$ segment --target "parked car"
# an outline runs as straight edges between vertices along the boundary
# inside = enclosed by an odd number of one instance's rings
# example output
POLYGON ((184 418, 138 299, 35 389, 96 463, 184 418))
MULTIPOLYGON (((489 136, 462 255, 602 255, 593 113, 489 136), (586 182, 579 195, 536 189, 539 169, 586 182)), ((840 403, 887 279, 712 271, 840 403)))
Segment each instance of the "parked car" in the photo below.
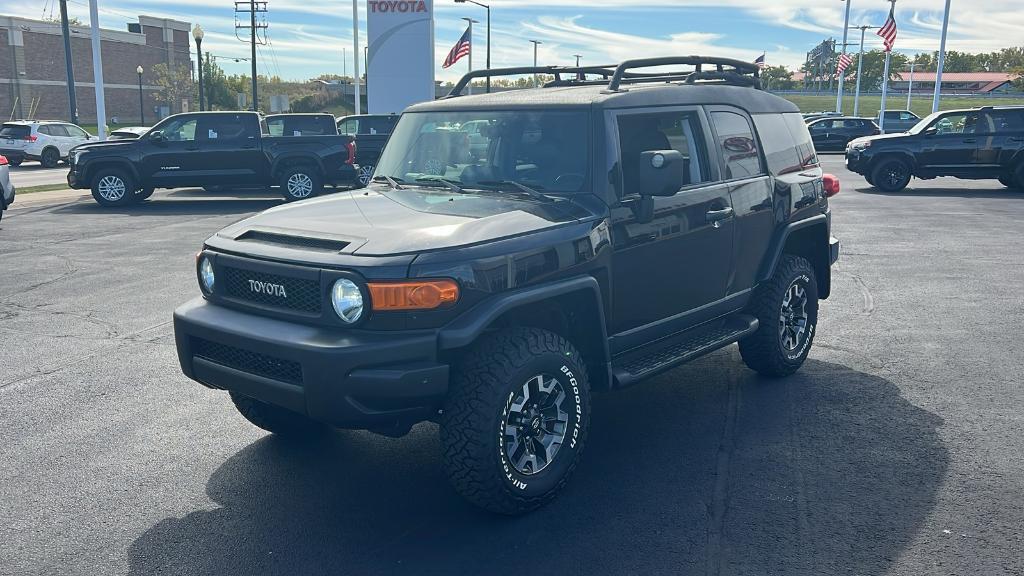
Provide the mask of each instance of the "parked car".
POLYGON ((881 134, 878 126, 871 120, 866 118, 846 117, 830 117, 809 121, 808 128, 817 151, 844 151, 849 141, 860 137, 881 134))
POLYGON ((820 118, 842 116, 839 112, 831 111, 826 112, 819 112, 807 113, 801 114, 803 118, 807 123, 820 118))
POLYGON ((10 178, 9 171, 9 160, 4 156, 0 154, 0 219, 2 219, 3 213, 14 201, 16 190, 10 178))
POLYGON ((139 139, 87 144, 74 149, 69 156, 70 169, 67 180, 70 187, 78 189, 91 188, 95 201, 105 206, 125 205, 148 198, 156 188, 203 187, 228 186, 241 188, 277 184, 286 200, 300 200, 318 195, 326 184, 354 185, 356 178, 354 143, 352 137, 337 135, 293 137, 289 136, 270 136, 266 122, 257 112, 201 112, 174 115, 166 118, 139 139))
POLYGON ((956 110, 935 113, 927 117, 906 133, 856 139, 849 144, 846 153, 847 169, 864 176, 869 183, 883 191, 896 192, 906 188, 912 177, 931 179, 940 176, 949 176, 966 179, 995 179, 1009 187, 1024 187, 1024 107, 999 106, 976 109, 956 110))
POLYGON ((19 166, 24 160, 38 160, 44 167, 51 168, 56 167, 60 161, 66 159, 69 152, 73 147, 96 138, 74 124, 56 121, 25 121, 4 122, 0 128, 0 153, 8 158, 10 165, 19 166))
POLYGON ((145 127, 122 127, 111 131, 108 137, 108 140, 126 140, 137 139, 147 132, 151 128, 145 127))
MULTIPOLYGON (((174 328, 180 367, 187 376, 210 388, 227 391, 241 415, 264 430, 297 437, 329 425, 400 436, 421 420, 439 421, 442 462, 457 492, 487 510, 514 515, 544 505, 564 486, 583 452, 590 424, 591 392, 628 386, 734 342, 747 366, 771 378, 793 374, 806 359, 817 331, 819 299, 828 298, 839 244, 830 234, 829 196, 839 191, 837 178, 822 173, 805 124, 794 104, 758 89, 756 64, 726 58, 681 57, 633 60, 603 71, 613 78, 607 85, 578 81, 572 68, 542 88, 458 98, 469 79, 461 80, 449 98, 413 106, 404 112, 383 152, 371 185, 362 193, 279 207, 225 228, 205 241, 195 266, 201 295, 174 311, 174 328), (468 162, 468 141, 449 128, 486 120, 489 153, 468 162), (637 71, 654 66, 680 68, 648 78, 637 71), (442 166, 440 175, 424 171, 427 166, 442 166)), ((491 76, 558 72, 558 68, 488 70, 491 76)))
POLYGON ((375 167, 386 142, 399 118, 396 114, 389 115, 354 115, 343 117, 337 120, 338 129, 340 133, 354 136, 356 140, 356 163, 360 166, 359 183, 364 186, 368 185, 373 174, 375 167))
POLYGON ((274 136, 314 136, 335 135, 339 134, 333 115, 324 113, 289 113, 270 115, 266 117, 269 135, 274 136))
POLYGON ((905 132, 914 127, 920 121, 920 117, 908 110, 886 110, 883 125, 882 120, 882 114, 880 111, 875 121, 881 128, 884 133, 900 133, 905 132))

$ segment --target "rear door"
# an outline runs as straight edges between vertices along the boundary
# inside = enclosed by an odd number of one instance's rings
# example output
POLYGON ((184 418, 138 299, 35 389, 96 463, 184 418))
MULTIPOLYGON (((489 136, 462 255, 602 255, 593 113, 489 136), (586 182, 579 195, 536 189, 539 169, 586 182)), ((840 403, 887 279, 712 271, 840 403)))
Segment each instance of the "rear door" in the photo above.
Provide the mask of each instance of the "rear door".
POLYGON ((196 162, 197 168, 195 185, 221 185, 248 186, 259 184, 259 175, 265 172, 263 168, 267 163, 260 148, 260 125, 256 115, 247 113, 219 113, 200 115, 197 131, 197 147, 201 154, 196 162))
POLYGON ((57 148, 61 157, 66 157, 71 147, 71 141, 67 132, 61 124, 46 124, 38 126, 38 134, 46 137, 42 148, 52 147, 57 148))
POLYGON ((1008 169, 1012 170, 1016 154, 1024 145, 1024 109, 991 109, 983 112, 979 123, 979 127, 984 127, 985 133, 978 133, 979 143, 977 162, 979 171, 989 173, 994 178, 1008 173, 1008 169))

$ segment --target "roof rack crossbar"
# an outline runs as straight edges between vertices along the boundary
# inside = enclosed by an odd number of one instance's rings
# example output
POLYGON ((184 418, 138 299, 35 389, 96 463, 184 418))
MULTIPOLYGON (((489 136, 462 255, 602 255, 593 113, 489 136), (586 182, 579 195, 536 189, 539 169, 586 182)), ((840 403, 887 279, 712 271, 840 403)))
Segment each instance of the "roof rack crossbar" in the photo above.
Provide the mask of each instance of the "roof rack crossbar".
POLYGON ((475 70, 467 73, 458 81, 446 97, 451 98, 461 96, 465 89, 474 79, 535 74, 543 74, 555 76, 556 82, 566 82, 560 77, 565 74, 597 74, 602 76, 606 79, 612 76, 616 68, 615 64, 600 66, 532 66, 488 69, 475 70))
MULTIPOLYGON (((719 80, 759 88, 760 84, 759 80, 760 70, 755 63, 727 58, 698 56, 688 56, 664 57, 636 59, 624 61, 616 67, 615 72, 608 84, 607 91, 612 92, 618 91, 619 87, 628 76, 631 69, 663 66, 682 65, 694 66, 694 70, 687 79, 688 83, 692 77, 694 82, 699 79, 719 80), (703 69, 705 64, 715 66, 715 72, 707 72, 703 69), (716 76, 704 78, 703 74, 713 74, 716 76), (737 78, 748 78, 737 82, 737 78)), ((647 74, 643 76, 654 81, 658 76, 651 74, 647 74)), ((681 76, 681 72, 676 72, 669 75, 681 76)))

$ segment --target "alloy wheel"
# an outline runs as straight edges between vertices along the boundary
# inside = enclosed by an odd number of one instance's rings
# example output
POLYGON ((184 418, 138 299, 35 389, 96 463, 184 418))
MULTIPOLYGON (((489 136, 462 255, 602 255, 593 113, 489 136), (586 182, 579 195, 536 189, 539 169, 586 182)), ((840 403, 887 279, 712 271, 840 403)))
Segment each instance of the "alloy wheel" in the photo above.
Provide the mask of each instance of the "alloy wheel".
POLYGON ((304 198, 309 197, 313 189, 313 182, 311 177, 304 173, 296 173, 289 176, 287 183, 287 190, 290 197, 297 198, 304 198))
POLYGON ((375 167, 371 165, 366 166, 361 166, 359 172, 358 178, 358 182, 364 187, 369 185, 371 181, 374 171, 375 167))
POLYGON ((893 162, 887 166, 883 173, 886 183, 891 187, 898 187, 903 181, 906 178, 908 169, 904 164, 897 162, 893 162))
POLYGON ((787 290, 782 303, 779 324, 779 332, 783 347, 788 353, 796 350, 802 345, 807 333, 808 320, 807 307, 808 300, 806 288, 802 285, 802 281, 798 279, 791 284, 787 290))
POLYGON ((126 192, 126 186, 124 180, 117 176, 109 175, 102 178, 98 184, 97 191, 102 198, 110 202, 116 202, 122 199, 126 192))
POLYGON ((530 379, 519 389, 510 394, 503 416, 503 443, 505 456, 518 473, 525 475, 535 474, 546 468, 555 458, 565 440, 569 417, 564 405, 568 399, 564 388, 558 378, 545 374, 540 374, 530 379))

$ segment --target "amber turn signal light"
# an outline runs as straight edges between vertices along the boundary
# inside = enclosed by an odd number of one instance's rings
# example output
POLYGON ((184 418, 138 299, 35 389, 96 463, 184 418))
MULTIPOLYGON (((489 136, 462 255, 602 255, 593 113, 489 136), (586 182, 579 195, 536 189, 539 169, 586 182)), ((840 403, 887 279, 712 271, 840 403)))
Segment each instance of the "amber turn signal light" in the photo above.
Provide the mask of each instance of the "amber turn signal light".
POLYGON ((420 281, 388 283, 369 283, 368 287, 372 302, 372 309, 376 311, 425 310, 435 309, 447 304, 454 304, 459 299, 459 286, 454 280, 431 280, 429 281, 420 281))

